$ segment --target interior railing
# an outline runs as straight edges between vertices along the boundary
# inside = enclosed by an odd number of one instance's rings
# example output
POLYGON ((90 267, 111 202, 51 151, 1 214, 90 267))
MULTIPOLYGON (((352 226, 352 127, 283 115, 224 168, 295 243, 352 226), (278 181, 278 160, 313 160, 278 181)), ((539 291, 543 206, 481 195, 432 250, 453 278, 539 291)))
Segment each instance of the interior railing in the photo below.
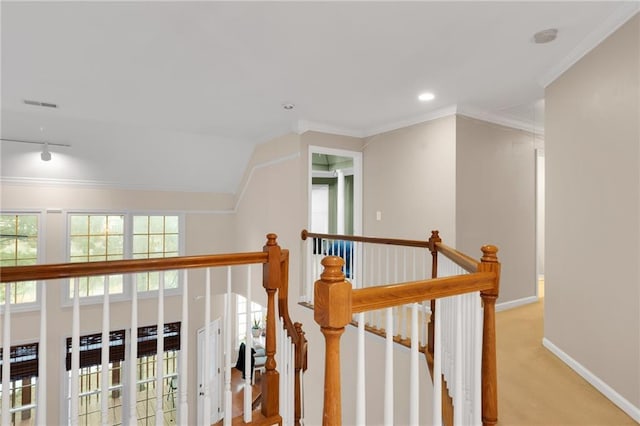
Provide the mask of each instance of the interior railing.
POLYGON ((478 261, 443 244, 436 230, 427 241, 416 241, 310 233, 304 230, 301 238, 312 241, 307 247, 308 273, 315 270, 316 257, 321 256, 324 270, 314 285, 314 294, 306 303, 313 304, 315 319, 326 339, 325 392, 323 425, 341 425, 340 352, 340 337, 347 324, 358 325, 356 388, 356 424, 366 425, 366 390, 364 336, 366 329, 385 337, 384 424, 394 424, 394 399, 393 342, 410 347, 409 424, 419 425, 421 401, 418 394, 418 356, 421 351, 426 355, 433 381, 433 423, 449 425, 495 424, 497 420, 497 386, 495 344, 495 302, 498 297, 500 266, 496 256, 497 248, 493 246, 482 246, 482 259, 478 261), (332 250, 337 256, 330 256, 333 246, 348 248, 341 251, 332 250), (354 285, 345 275, 352 276, 354 285))
MULTIPOLYGON (((278 247, 275 234, 269 234, 262 252, 253 252, 165 258, 7 267, 0 268, 0 282, 5 283, 5 302, 2 317, 2 402, 1 416, 2 425, 11 424, 17 410, 12 405, 9 389, 16 374, 13 364, 17 361, 16 346, 25 342, 12 340, 12 306, 9 302, 10 283, 37 280, 40 292, 39 329, 37 340, 37 395, 35 399, 36 425, 59 424, 57 416, 48 416, 47 407, 57 403, 47 401, 47 383, 64 377, 64 365, 52 371, 46 363, 49 351, 58 351, 58 341, 48 341, 47 334, 52 327, 63 328, 70 339, 70 385, 67 421, 71 424, 79 424, 79 400, 83 395, 79 378, 81 345, 88 345, 80 336, 92 330, 86 330, 82 320, 101 310, 94 305, 82 305, 79 296, 79 277, 104 276, 104 294, 102 298, 102 333, 91 338, 99 344, 101 372, 99 392, 103 395, 99 415, 101 425, 113 423, 107 396, 114 393, 114 379, 109 377, 110 352, 115 344, 110 325, 113 318, 112 312, 121 312, 119 306, 114 306, 108 291, 108 276, 124 274, 131 293, 128 331, 119 338, 128 358, 135 361, 144 339, 139 333, 140 305, 149 303, 148 296, 141 300, 136 285, 137 274, 143 272, 159 272, 160 278, 156 301, 157 319, 155 328, 156 352, 155 416, 157 424, 164 424, 163 407, 170 402, 165 389, 177 393, 177 424, 211 424, 210 417, 203 415, 200 421, 190 416, 189 403, 202 396, 205 413, 210 413, 217 389, 210 389, 207 379, 195 395, 189 395, 197 387, 189 383, 189 366, 197 358, 188 351, 191 336, 189 332, 190 311, 194 309, 195 298, 189 296, 189 290, 204 286, 204 316, 201 321, 204 328, 204 360, 211 360, 211 314, 223 315, 224 381, 220 398, 223 415, 222 425, 230 425, 232 421, 231 390, 232 347, 231 316, 233 275, 247 276, 247 300, 251 303, 251 265, 263 265, 263 286, 266 292, 267 308, 264 350, 266 359, 261 377, 261 406, 259 412, 253 412, 251 373, 245 375, 243 420, 246 424, 255 421, 293 425, 301 424, 302 408, 300 394, 301 375, 306 367, 306 340, 300 324, 291 321, 288 310, 288 270, 289 252, 278 247), (53 324, 48 320, 47 286, 72 284, 72 324, 53 324), (182 332, 179 336, 180 363, 176 383, 168 381, 164 372, 164 349, 172 335, 166 323, 166 318, 178 316, 173 309, 178 309, 182 332), (182 293, 179 301, 170 301, 165 292, 164 273, 172 270, 180 270, 182 293), (224 293, 224 312, 215 312, 211 304, 212 292, 224 293), (226 294, 223 283, 213 283, 212 275, 215 268, 226 268, 226 294), (201 274, 194 276, 194 270, 205 270, 204 279, 201 274), (165 302, 171 303, 171 312, 166 311, 165 302)), ((125 424, 138 424, 136 409, 137 381, 135 368, 129 368, 121 379, 123 406, 121 422, 125 424)), ((251 365, 250 355, 253 344, 247 315, 245 365, 251 365)), ((210 377, 209 362, 204 362, 204 377, 210 377)), ((34 329, 38 324, 19 324, 34 329)), ((64 383, 58 383, 57 389, 65 389, 64 383)))

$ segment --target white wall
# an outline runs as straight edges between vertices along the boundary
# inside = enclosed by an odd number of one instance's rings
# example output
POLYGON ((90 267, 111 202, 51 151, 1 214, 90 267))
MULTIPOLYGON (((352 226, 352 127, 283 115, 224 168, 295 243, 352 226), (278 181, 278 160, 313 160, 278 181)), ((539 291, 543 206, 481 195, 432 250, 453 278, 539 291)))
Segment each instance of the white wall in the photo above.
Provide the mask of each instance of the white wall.
POLYGON ((596 382, 601 381, 601 390, 640 421, 640 274, 638 269, 640 252, 640 15, 638 14, 569 69, 546 89, 546 144, 545 149, 547 194, 546 203, 545 338, 565 355, 574 360, 574 368, 583 368, 587 377, 596 382))

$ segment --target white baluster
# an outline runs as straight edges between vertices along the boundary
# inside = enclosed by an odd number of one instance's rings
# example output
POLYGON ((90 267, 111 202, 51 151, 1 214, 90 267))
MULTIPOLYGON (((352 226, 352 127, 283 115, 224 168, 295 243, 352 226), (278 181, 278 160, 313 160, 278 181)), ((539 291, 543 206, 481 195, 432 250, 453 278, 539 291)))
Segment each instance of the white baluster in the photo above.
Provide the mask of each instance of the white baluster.
POLYGON ((463 367, 462 358, 462 353, 463 349, 462 344, 462 317, 461 296, 454 296, 454 302, 453 311, 455 314, 454 320, 455 324, 455 332, 454 330, 455 341, 453 349, 455 362, 454 367, 454 376, 455 388, 453 389, 454 411, 454 426, 463 426, 463 402, 464 398, 463 394, 462 377, 462 371, 463 367))
POLYGON ((279 389, 282 391, 279 399, 279 411, 283 418, 283 425, 287 425, 285 413, 286 409, 285 377, 286 373, 285 366, 285 361, 284 348, 282 344, 284 337, 283 323, 279 317, 276 319, 277 331, 277 346, 279 350, 276 350, 275 359, 281 374, 279 376, 279 389))
POLYGON ((392 308, 386 308, 386 336, 385 367, 384 417, 384 423, 386 426, 393 425, 394 396, 393 369, 393 312, 392 308))
POLYGON ((162 270, 159 275, 158 298, 158 305, 157 338, 156 372, 156 409, 155 420, 156 426, 164 426, 163 392, 164 386, 164 303, 164 273, 162 270))
POLYGON ((107 426, 109 423, 108 414, 109 390, 109 358, 110 336, 109 287, 109 276, 103 276, 103 309, 101 347, 101 422, 103 426, 107 426))
POLYGON ((232 274, 231 267, 227 266, 227 288, 225 298, 225 337, 225 361, 224 368, 225 374, 224 376, 225 380, 224 411, 224 426, 230 426, 232 419, 232 403, 231 380, 231 288, 232 274))
POLYGON ((204 339, 204 377, 202 387, 203 385, 203 425, 209 425, 211 416, 211 406, 210 391, 209 387, 211 374, 210 369, 210 333, 211 311, 211 269, 206 267, 205 295, 204 330, 205 334, 204 339))
POLYGON ((314 250, 314 238, 307 238, 305 247, 307 255, 306 264, 307 269, 306 270, 307 274, 306 284, 303 297, 303 301, 308 302, 312 302, 313 287, 315 278, 316 264, 314 250))
POLYGON ((40 289, 41 304, 40 309, 40 339, 38 351, 38 372, 36 425, 41 426, 45 426, 47 422, 46 416, 47 404, 47 391, 46 393, 47 381, 46 367, 47 363, 47 322, 46 285, 44 281, 39 281, 40 289))
POLYGON ((358 335, 357 358, 357 372, 356 417, 356 424, 360 426, 366 425, 366 408, 365 404, 366 398, 365 375, 365 337, 364 314, 359 312, 357 321, 358 323, 358 335))
POLYGON ((4 307, 3 340, 3 353, 2 376, 2 389, 7 391, 2 392, 2 425, 7 426, 11 424, 10 407, 10 392, 8 391, 10 387, 10 358, 11 336, 11 288, 11 283, 5 283, 4 287, 5 297, 4 307))
POLYGON ((137 357, 138 335, 138 309, 137 274, 132 274, 131 277, 132 296, 131 309, 131 333, 130 354, 128 363, 129 369, 129 393, 128 397, 129 419, 129 426, 133 426, 137 425, 137 411, 136 407, 137 401, 137 357))
POLYGON ((189 343, 189 307, 188 284, 188 269, 182 270, 183 276, 182 312, 181 326, 181 330, 184 330, 180 337, 180 372, 178 386, 180 398, 179 413, 179 424, 184 425, 188 424, 188 404, 187 400, 189 355, 188 351, 189 343))
POLYGON ((78 425, 79 419, 79 367, 80 369, 79 356, 80 321, 79 302, 80 295, 79 292, 79 280, 75 278, 70 280, 74 289, 73 296, 74 294, 72 320, 72 343, 71 366, 71 381, 70 404, 70 424, 73 426, 78 425))
POLYGON ((290 424, 293 425, 295 420, 295 354, 295 348, 292 342, 291 337, 287 336, 287 346, 289 349, 289 364, 288 368, 289 372, 287 376, 289 381, 288 390, 288 398, 289 414, 290 424))
POLYGON ((420 423, 419 422, 419 373, 418 356, 419 352, 418 333, 418 303, 413 303, 411 310, 412 314, 411 319, 411 347, 410 370, 410 417, 409 424, 416 426, 420 423))
POLYGON ((475 329, 474 342, 474 387, 473 391, 474 411, 474 417, 473 421, 474 425, 481 425, 481 400, 482 396, 481 385, 481 372, 482 350, 483 326, 483 310, 479 293, 475 291, 474 314, 474 325, 475 329))
POLYGON ((252 412, 251 408, 252 402, 252 393, 251 378, 253 372, 251 366, 251 351, 253 346, 251 329, 252 325, 251 312, 251 268, 249 264, 247 268, 247 281, 246 290, 247 294, 246 301, 246 333, 245 356, 244 373, 245 371, 244 396, 244 414, 243 416, 245 424, 251 422, 252 418, 252 412))
POLYGON ((441 326, 442 308, 441 299, 435 299, 435 313, 432 312, 434 324, 434 350, 433 383, 433 422, 434 426, 442 426, 442 398, 442 384, 441 377, 442 373, 441 364, 442 357, 441 348, 441 326))

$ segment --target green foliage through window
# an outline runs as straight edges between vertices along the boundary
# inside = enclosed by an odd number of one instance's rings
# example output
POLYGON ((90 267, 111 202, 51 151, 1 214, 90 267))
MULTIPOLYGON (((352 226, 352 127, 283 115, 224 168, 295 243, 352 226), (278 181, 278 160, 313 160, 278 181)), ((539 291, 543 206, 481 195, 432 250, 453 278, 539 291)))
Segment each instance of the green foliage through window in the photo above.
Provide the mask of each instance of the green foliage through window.
MULTIPOLYGON (((0 214, 0 267, 11 266, 34 265, 38 263, 38 228, 39 214, 0 214)), ((36 281, 27 281, 29 282, 9 283, 0 286, 0 303, 5 304, 5 285, 10 286, 10 300, 12 304, 32 303, 37 301, 36 281)))

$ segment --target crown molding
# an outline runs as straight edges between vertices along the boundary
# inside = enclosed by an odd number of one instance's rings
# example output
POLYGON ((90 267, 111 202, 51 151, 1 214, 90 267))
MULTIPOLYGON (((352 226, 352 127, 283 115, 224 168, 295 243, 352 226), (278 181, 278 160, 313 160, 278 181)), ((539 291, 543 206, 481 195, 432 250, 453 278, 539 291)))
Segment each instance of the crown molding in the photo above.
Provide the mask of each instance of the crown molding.
POLYGON ((430 121, 448 116, 455 115, 457 110, 456 104, 448 107, 443 108, 418 116, 386 124, 386 125, 371 128, 364 131, 364 137, 368 137, 410 126, 430 121))
POLYGON ((452 105, 425 114, 389 123, 384 125, 363 130, 348 129, 310 121, 300 120, 295 131, 299 134, 309 131, 315 131, 324 133, 363 138, 380 134, 422 123, 457 114, 507 127, 525 131, 539 135, 544 135, 544 128, 536 125, 530 121, 520 120, 510 117, 478 108, 467 106, 452 105))
POLYGON ((578 61, 623 25, 637 13, 640 12, 640 1, 626 1, 611 15, 600 25, 595 29, 570 52, 566 57, 538 79, 538 83, 545 88, 553 82, 578 61))
POLYGON ((105 181, 91 180, 66 179, 46 178, 22 177, 18 176, 0 176, 0 184, 9 184, 31 186, 70 186, 90 188, 116 189, 127 190, 150 191, 173 192, 200 193, 208 193, 208 191, 198 190, 186 187, 175 187, 159 186, 143 184, 135 184, 105 181))
POLYGON ((461 107, 457 109, 457 114, 471 118, 499 125, 524 131, 538 135, 544 136, 544 128, 537 126, 532 122, 525 121, 516 119, 480 109, 471 107, 461 107))
POLYGON ((362 131, 344 127, 334 126, 327 124, 315 122, 304 120, 299 120, 294 130, 296 133, 300 134, 304 133, 308 131, 314 131, 323 133, 339 135, 344 136, 349 136, 357 138, 362 138, 365 136, 362 131))

